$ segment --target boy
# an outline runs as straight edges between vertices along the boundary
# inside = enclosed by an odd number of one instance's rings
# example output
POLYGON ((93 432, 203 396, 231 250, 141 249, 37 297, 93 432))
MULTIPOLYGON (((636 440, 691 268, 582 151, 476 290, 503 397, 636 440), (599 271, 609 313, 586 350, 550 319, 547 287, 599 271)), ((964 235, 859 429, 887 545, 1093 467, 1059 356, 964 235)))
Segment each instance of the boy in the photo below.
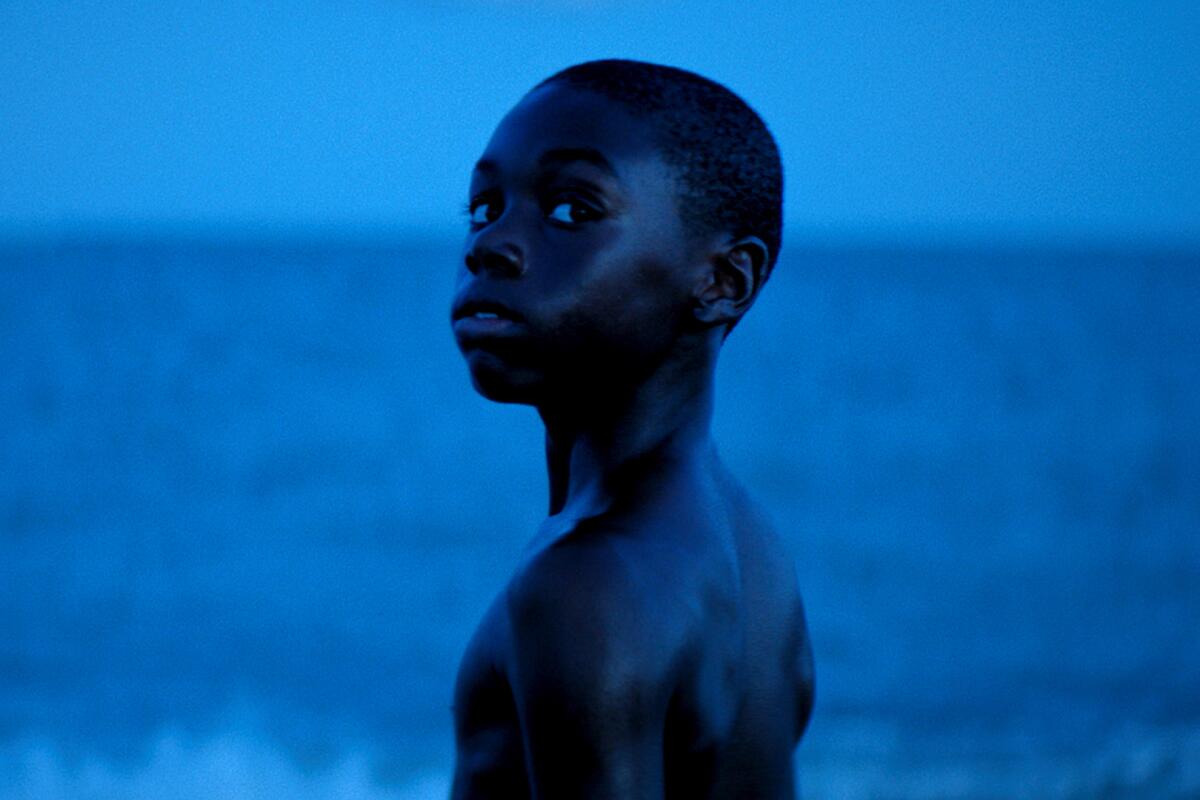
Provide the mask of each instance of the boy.
POLYGON ((789 798, 794 794, 791 758, 812 706, 812 664, 794 569, 767 520, 721 463, 709 434, 715 364, 723 339, 750 307, 775 264, 780 242, 782 174, 776 144, 758 116, 728 89, 687 71, 615 59, 576 65, 540 83, 501 121, 471 176, 470 227, 452 309, 453 330, 476 389, 491 400, 535 406, 544 423, 550 495, 549 513, 467 647, 456 682, 454 704, 457 755, 454 798, 789 798))

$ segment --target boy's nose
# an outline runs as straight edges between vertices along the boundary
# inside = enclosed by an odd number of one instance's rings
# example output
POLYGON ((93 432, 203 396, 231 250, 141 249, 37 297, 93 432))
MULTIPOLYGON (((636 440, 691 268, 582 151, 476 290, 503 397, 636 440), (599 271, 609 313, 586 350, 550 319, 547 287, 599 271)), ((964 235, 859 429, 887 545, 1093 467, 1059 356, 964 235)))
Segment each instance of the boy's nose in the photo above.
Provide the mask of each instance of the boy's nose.
POLYGON ((509 244, 491 245, 482 236, 466 254, 465 259, 467 269, 473 274, 485 271, 501 277, 517 277, 523 272, 523 260, 521 252, 515 245, 509 244))

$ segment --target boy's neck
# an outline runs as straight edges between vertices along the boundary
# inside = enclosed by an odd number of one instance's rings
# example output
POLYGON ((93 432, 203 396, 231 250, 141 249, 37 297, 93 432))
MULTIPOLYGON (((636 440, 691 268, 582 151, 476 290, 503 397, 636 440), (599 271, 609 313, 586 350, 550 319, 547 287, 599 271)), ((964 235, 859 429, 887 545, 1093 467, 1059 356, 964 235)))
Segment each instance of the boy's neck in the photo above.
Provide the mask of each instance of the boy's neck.
POLYGON ((713 362, 702 365, 665 364, 644 382, 625 391, 538 409, 546 429, 546 453, 550 492, 549 515, 568 513, 579 518, 596 515, 643 486, 638 485, 713 456, 710 428, 713 406, 713 366, 713 362))

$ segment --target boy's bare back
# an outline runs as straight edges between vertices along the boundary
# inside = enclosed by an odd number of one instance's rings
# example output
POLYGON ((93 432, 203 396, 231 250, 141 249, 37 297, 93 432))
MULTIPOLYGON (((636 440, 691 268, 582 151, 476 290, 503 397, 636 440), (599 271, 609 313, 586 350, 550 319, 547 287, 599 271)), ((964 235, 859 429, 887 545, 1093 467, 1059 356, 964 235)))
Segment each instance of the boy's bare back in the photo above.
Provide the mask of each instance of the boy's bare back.
POLYGON ((681 482, 643 507, 619 509, 574 524, 550 519, 516 574, 485 615, 464 655, 455 687, 454 713, 458 752, 454 798, 514 798, 531 796, 527 768, 534 768, 540 797, 792 798, 792 752, 809 718, 814 694, 811 655, 793 567, 769 523, 712 457, 713 480, 681 482))
POLYGON ((793 567, 771 526, 720 462, 710 434, 715 366, 724 338, 750 307, 772 270, 780 242, 782 175, 775 143, 758 116, 726 88, 691 73, 636 62, 591 62, 559 73, 527 95, 499 124, 471 176, 469 232, 451 311, 452 326, 477 391, 492 400, 533 405, 544 423, 550 512, 468 644, 453 698, 457 753, 454 798, 790 798, 794 792, 791 758, 812 707, 812 660, 793 567))

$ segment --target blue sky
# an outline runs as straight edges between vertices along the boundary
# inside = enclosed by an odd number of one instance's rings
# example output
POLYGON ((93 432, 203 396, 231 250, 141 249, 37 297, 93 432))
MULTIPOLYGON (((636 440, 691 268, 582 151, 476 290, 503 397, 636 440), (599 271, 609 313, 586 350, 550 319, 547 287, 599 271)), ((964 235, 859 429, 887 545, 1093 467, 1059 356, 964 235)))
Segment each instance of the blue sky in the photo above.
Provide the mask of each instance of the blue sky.
POLYGON ((729 84, 761 112, 779 138, 787 171, 786 215, 791 237, 937 240, 947 238, 1200 242, 1200 4, 1192 2, 718 2, 468 2, 294 2, 282 3, 4 3, 0 18, 0 235, 53 234, 60 231, 408 234, 458 231, 467 171, 499 118, 531 84, 564 65, 596 57, 634 57, 688 67, 729 84))

